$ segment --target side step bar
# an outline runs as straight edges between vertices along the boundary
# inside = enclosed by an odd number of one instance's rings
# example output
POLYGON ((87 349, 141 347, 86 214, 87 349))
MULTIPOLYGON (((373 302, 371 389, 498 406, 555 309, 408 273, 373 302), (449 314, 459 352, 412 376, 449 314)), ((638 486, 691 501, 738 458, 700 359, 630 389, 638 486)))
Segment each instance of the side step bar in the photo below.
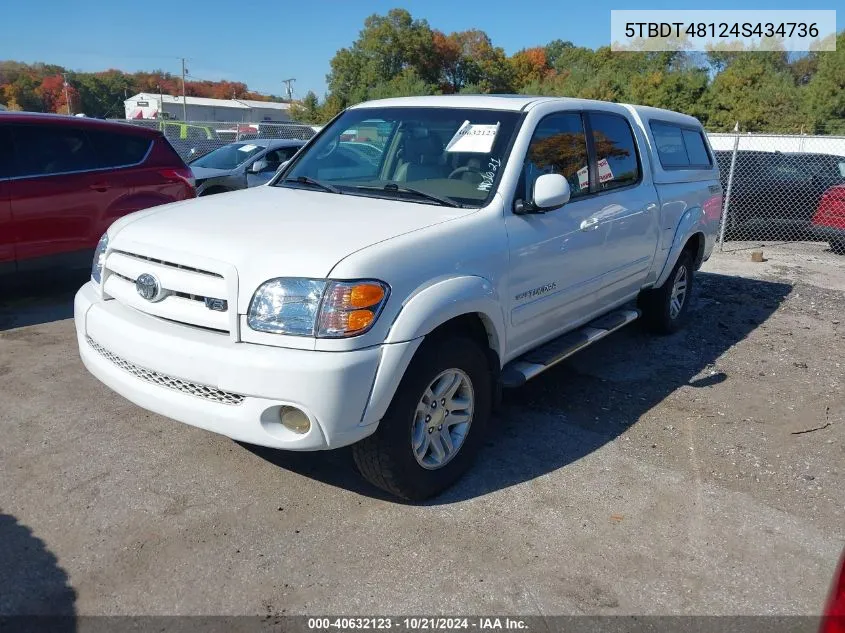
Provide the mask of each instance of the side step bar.
POLYGON ((578 329, 562 335, 510 362, 501 370, 500 379, 503 387, 510 388, 519 387, 529 380, 586 347, 639 318, 641 312, 635 308, 611 312, 590 322, 578 329))

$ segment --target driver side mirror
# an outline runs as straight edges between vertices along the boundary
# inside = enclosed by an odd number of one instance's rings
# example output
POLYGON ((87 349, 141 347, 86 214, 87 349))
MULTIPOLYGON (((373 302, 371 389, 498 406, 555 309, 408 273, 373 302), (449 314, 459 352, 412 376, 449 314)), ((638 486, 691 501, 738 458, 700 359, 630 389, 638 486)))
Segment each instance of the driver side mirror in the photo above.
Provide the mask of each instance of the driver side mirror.
POLYGON ((269 162, 263 159, 258 159, 252 163, 249 169, 251 173, 257 174, 262 172, 266 170, 269 166, 269 162))
POLYGON ((535 180, 532 193, 532 202, 517 200, 514 205, 514 210, 516 214, 544 213, 562 207, 571 199, 571 188, 566 178, 559 174, 542 174, 535 180))

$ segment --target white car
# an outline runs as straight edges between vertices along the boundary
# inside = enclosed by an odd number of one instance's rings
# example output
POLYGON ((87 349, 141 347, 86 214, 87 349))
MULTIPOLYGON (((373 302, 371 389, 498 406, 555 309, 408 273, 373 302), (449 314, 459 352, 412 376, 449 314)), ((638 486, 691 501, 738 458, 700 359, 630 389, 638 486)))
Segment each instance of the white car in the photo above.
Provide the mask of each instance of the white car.
POLYGON ((640 316, 654 330, 673 333, 687 317, 694 272, 712 251, 721 213, 720 176, 701 124, 693 117, 653 108, 562 98, 486 96, 439 96, 382 100, 353 106, 319 132, 267 186, 157 207, 118 219, 99 242, 90 281, 75 296, 75 318, 81 357, 89 371, 118 393, 147 410, 248 443, 296 451, 332 449, 352 444, 357 467, 370 482, 400 497, 415 500, 432 496, 456 481, 479 449, 500 387, 515 387, 640 316), (379 152, 351 151, 349 143, 365 143, 379 152))

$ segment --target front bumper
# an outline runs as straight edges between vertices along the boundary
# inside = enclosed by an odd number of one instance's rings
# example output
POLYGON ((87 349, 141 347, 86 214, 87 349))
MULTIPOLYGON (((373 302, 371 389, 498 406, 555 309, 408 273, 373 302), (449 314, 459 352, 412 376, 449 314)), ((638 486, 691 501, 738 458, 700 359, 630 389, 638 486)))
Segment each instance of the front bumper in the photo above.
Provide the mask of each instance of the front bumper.
POLYGON ((386 381, 379 373, 380 364, 393 374, 397 365, 404 370, 420 341, 413 341, 343 352, 322 352, 273 347, 232 341, 228 336, 196 328, 179 325, 137 311, 114 300, 103 301, 90 281, 76 293, 74 311, 80 355, 87 369, 110 388, 141 407, 176 420, 248 443, 291 450, 312 450, 331 449, 356 442, 374 432, 378 421, 373 415, 386 409, 388 403, 375 401, 392 398, 393 390, 377 387, 386 381), (311 429, 301 436, 279 424, 279 408, 284 405, 294 406, 304 411, 311 421, 311 429))

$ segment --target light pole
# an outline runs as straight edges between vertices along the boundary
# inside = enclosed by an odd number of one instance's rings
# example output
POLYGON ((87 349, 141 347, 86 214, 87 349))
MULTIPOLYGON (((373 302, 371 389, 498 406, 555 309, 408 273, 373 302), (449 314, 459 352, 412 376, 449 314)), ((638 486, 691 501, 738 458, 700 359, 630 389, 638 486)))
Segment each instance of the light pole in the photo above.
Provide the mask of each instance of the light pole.
POLYGON ((183 109, 183 121, 187 121, 186 107, 185 84, 185 76, 187 71, 185 65, 185 58, 182 58, 182 87, 183 109))
POLYGON ((63 87, 64 95, 66 100, 67 114, 71 116, 71 108, 69 96, 68 91, 68 84, 66 74, 62 72, 63 82, 63 87))

